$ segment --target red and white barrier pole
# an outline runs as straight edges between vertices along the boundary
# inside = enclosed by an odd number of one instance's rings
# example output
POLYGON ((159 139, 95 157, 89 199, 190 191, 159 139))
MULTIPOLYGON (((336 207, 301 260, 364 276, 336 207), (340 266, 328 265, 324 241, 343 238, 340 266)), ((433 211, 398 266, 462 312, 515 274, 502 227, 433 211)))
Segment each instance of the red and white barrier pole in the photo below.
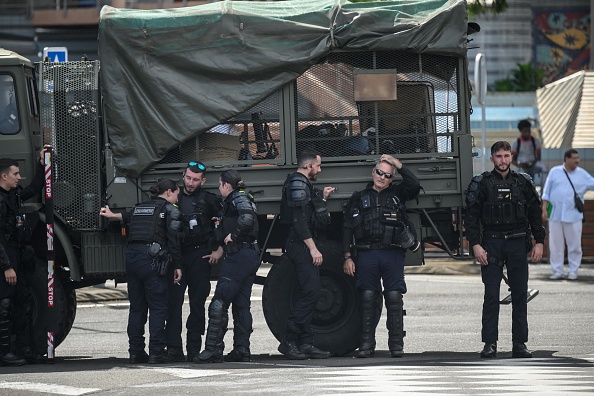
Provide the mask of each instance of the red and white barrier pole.
POLYGON ((53 201, 52 157, 51 148, 45 152, 44 160, 45 164, 45 203, 46 225, 47 247, 47 292, 47 313, 46 317, 47 321, 46 325, 47 329, 47 359, 49 363, 54 363, 55 352, 54 337, 54 325, 53 321, 55 308, 54 264, 55 257, 54 246, 54 224, 53 201))

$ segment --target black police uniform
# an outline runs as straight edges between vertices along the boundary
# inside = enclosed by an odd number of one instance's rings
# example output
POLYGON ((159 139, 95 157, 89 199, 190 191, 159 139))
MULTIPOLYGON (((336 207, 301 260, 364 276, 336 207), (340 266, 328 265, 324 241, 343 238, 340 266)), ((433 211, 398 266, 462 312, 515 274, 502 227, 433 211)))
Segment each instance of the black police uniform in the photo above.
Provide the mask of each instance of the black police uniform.
POLYGON ((365 189, 352 195, 345 213, 343 236, 343 251, 350 251, 354 236, 356 257, 356 287, 360 291, 361 301, 362 332, 360 342, 360 357, 373 356, 375 348, 375 330, 379 320, 377 313, 382 311, 377 304, 381 304, 382 280, 387 311, 388 345, 393 357, 401 356, 403 349, 403 295, 407 290, 404 278, 404 259, 406 250, 417 245, 416 231, 406 214, 405 202, 418 196, 420 184, 416 176, 405 166, 398 170, 403 179, 402 183, 393 182, 379 193, 373 187, 373 182, 369 183, 365 189))
POLYGON ((179 196, 178 205, 183 215, 183 224, 184 236, 182 244, 183 257, 182 268, 183 276, 178 285, 169 281, 169 308, 166 329, 167 346, 170 357, 174 359, 183 358, 181 333, 182 329, 182 310, 186 288, 188 289, 190 312, 186 322, 187 334, 186 344, 189 361, 200 353, 202 340, 205 328, 205 303, 211 289, 210 278, 211 266, 208 259, 202 258, 218 248, 214 243, 214 225, 212 218, 219 216, 222 208, 222 203, 219 197, 199 187, 191 194, 187 194, 182 191, 179 196))
MULTIPOLYGON (((0 187, 0 241, 6 253, 8 259, 1 260, 0 277, 0 356, 4 356, 11 351, 10 338, 10 321, 14 324, 13 328, 16 332, 16 345, 19 352, 30 362, 35 362, 33 347, 31 315, 33 300, 26 277, 27 270, 35 270, 34 254, 31 247, 27 245, 31 236, 32 219, 37 213, 25 214, 21 203, 39 194, 44 184, 44 166, 38 161, 35 176, 29 185, 25 188, 18 186, 14 189, 7 191, 0 187), (14 269, 17 275, 17 282, 15 286, 7 285, 4 271, 10 268, 14 269)), ((6 364, 13 364, 7 360, 6 364)), ((22 364, 22 359, 18 362, 22 364)))
POLYGON ((485 290, 482 317, 482 341, 494 345, 498 339, 499 296, 504 264, 507 268, 507 274, 512 297, 512 341, 514 345, 525 343, 528 339, 527 306, 528 263, 527 254, 532 247, 530 232, 538 243, 544 243, 545 233, 542 223, 540 198, 529 175, 510 171, 504 179, 496 170, 481 174, 473 178, 466 192, 466 202, 467 206, 464 223, 470 247, 480 244, 486 250, 489 265, 480 267, 485 290))
POLYGON ((260 253, 257 242, 258 230, 257 210, 253 199, 251 195, 242 190, 235 190, 225 198, 220 223, 215 231, 218 243, 224 244, 224 238, 230 234, 233 242, 223 245, 225 256, 212 300, 210 304, 208 313, 209 317, 205 343, 205 350, 192 360, 198 363, 223 362, 224 338, 228 323, 228 308, 231 303, 234 323, 234 350, 224 359, 228 361, 250 361, 250 355, 249 349, 250 343, 249 339, 252 331, 252 316, 250 310, 250 297, 256 273, 260 265, 260 253))
POLYGON ((168 305, 168 278, 161 265, 168 261, 176 268, 180 268, 182 257, 179 236, 182 229, 182 215, 178 208, 161 197, 154 197, 138 205, 130 212, 122 213, 123 219, 129 226, 129 238, 126 253, 126 277, 130 306, 127 331, 129 339, 130 362, 134 363, 146 361, 144 334, 148 311, 150 310, 149 327, 149 363, 162 363, 166 361, 166 348, 165 327, 168 305), (160 244, 160 248, 153 243, 160 244))
MULTIPOLYGON (((305 346, 310 349, 313 344, 313 332, 311 326, 313 315, 321 290, 321 284, 319 268, 313 265, 313 260, 304 240, 311 238, 318 244, 318 232, 330 223, 330 217, 323 199, 323 193, 319 190, 314 188, 306 176, 298 172, 292 172, 287 178, 284 184, 281 202, 281 223, 290 226, 289 235, 286 244, 286 253, 295 267, 298 284, 297 296, 287 322, 287 326, 283 341, 295 344, 299 347, 305 346)), ((327 352, 317 350, 324 356, 327 352)))

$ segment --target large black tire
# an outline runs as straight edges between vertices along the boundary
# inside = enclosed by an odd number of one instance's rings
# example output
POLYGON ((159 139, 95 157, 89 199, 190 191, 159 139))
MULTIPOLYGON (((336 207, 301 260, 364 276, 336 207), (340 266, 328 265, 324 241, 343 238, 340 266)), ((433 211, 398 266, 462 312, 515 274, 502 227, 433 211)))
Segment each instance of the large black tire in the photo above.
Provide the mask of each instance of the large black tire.
MULTIPOLYGON (((27 279, 32 298, 32 330, 34 342, 34 350, 44 356, 47 352, 47 317, 48 313, 47 302, 47 267, 40 259, 36 264, 36 270, 32 273, 27 275, 27 279)), ((72 327, 76 314, 76 294, 74 290, 65 291, 60 279, 56 275, 54 283, 54 299, 55 303, 54 343, 55 348, 65 339, 72 327)))
MULTIPOLYGON (((320 271, 322 290, 313 316, 312 327, 314 334, 314 344, 323 350, 330 351, 333 356, 339 356, 347 354, 355 350, 358 346, 360 327, 359 299, 356 292, 354 278, 343 274, 341 246, 336 242, 327 242, 317 244, 324 258, 320 271)), ((264 315, 268 326, 275 337, 280 341, 286 331, 287 319, 292 309, 297 282, 294 266, 286 254, 283 254, 270 270, 264 285, 262 302, 264 315)))

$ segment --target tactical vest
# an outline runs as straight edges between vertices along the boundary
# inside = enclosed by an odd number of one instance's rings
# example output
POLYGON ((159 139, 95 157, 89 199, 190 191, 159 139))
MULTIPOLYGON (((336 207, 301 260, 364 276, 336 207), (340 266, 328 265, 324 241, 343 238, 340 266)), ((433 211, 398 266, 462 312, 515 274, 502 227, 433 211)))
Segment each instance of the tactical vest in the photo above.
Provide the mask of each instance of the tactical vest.
POLYGON ((508 178, 504 180, 488 175, 484 179, 489 188, 489 197, 483 204, 481 220, 484 226, 503 225, 514 225, 522 226, 527 223, 527 202, 522 191, 521 177, 513 172, 508 178))
POLYGON ((0 225, 0 240, 4 243, 8 243, 9 241, 18 242, 29 242, 32 236, 32 230, 26 215, 22 209, 22 204, 20 196, 20 186, 15 189, 11 190, 8 195, 0 194, 0 209, 2 212, 2 217, 5 219, 4 224, 0 225))
POLYGON ((252 242, 258 238, 258 225, 256 215, 256 209, 253 197, 249 194, 242 190, 237 190, 232 192, 230 196, 225 201, 223 208, 221 221, 222 237, 224 238, 235 230, 238 224, 240 213, 237 209, 237 204, 236 200, 248 200, 254 212, 254 227, 251 228, 247 236, 247 240, 233 241, 237 243, 246 242, 252 242))
POLYGON ((167 235, 166 214, 164 208, 168 201, 161 198, 157 198, 141 203, 134 207, 129 225, 129 243, 145 243, 149 244, 155 241, 165 247, 167 240, 167 235))
POLYGON ((405 223, 405 208, 396 195, 391 196, 387 195, 386 203, 379 202, 380 194, 372 194, 370 190, 366 189, 361 194, 359 205, 354 211, 352 215, 352 223, 354 235, 357 244, 366 243, 380 243, 386 247, 396 246, 400 246, 406 226, 405 223))
POLYGON ((207 192, 201 188, 199 192, 190 196, 180 196, 180 200, 192 199, 192 213, 183 215, 184 229, 184 245, 198 245, 209 240, 212 235, 211 221, 208 204, 206 200, 207 192))
POLYGON ((293 222, 293 207, 298 206, 303 206, 308 225, 313 234, 316 229, 320 229, 331 223, 331 218, 327 208, 326 204, 323 200, 323 193, 321 190, 314 188, 305 176, 297 172, 288 177, 283 186, 283 197, 281 201, 280 220, 280 224, 291 225, 293 222), (300 202, 298 204, 294 202, 292 204, 288 201, 295 198, 291 196, 296 192, 290 190, 289 184, 293 181, 301 181, 305 189, 299 198, 300 202))

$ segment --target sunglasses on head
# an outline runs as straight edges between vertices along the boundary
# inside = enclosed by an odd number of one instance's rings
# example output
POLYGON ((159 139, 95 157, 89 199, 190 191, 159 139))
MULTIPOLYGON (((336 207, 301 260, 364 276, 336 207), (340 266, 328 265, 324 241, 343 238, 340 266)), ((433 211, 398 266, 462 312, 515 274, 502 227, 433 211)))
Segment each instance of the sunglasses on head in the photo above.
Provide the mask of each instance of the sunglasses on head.
POLYGON ((374 169, 374 170, 377 175, 382 176, 383 176, 388 179, 391 179, 394 175, 390 173, 387 173, 377 168, 374 169))
POLYGON ((195 162, 193 161, 188 163, 188 167, 197 167, 199 170, 204 171, 206 169, 205 165, 200 162, 195 162))

